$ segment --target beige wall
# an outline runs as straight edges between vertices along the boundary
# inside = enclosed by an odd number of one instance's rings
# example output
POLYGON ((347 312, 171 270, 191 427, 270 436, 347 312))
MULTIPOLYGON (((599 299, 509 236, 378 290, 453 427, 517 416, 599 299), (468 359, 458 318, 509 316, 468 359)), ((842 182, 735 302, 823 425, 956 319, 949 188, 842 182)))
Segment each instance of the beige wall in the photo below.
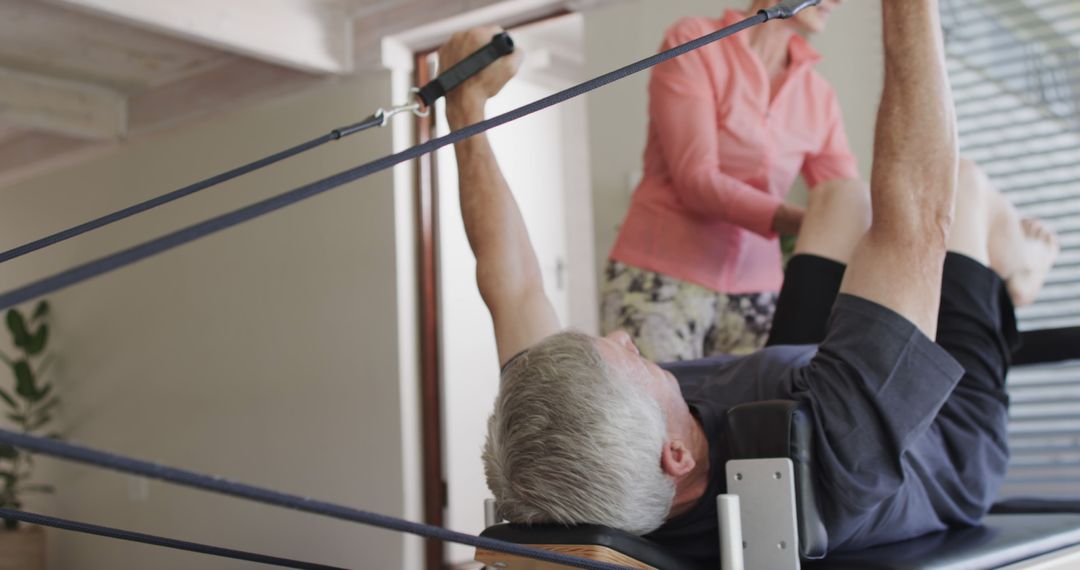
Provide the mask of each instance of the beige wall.
MULTIPOLYGON (((413 393, 412 286, 411 212, 407 189, 394 193, 392 174, 384 173, 53 295, 55 331, 53 350, 60 359, 54 376, 65 402, 62 414, 70 440, 138 457, 392 515, 418 518, 415 475, 414 410, 413 393)), ((235 112, 122 147, 111 155, 0 189, 0 247, 5 248, 174 188, 355 121, 391 99, 391 74, 373 72, 346 83, 321 87, 301 95, 235 112)), ((49 463, 61 491, 54 502, 40 506, 62 516, 196 541, 350 567, 379 568, 413 567, 418 547, 400 535, 81 467, 49 463)), ((361 134, 181 202, 3 266, 0 288, 4 289, 325 176, 392 151, 390 129, 361 134)), ((51 533, 51 568, 240 568, 220 559, 64 533, 51 533)))
MULTIPOLYGON (((601 89, 588 97, 589 122, 598 269, 604 263, 629 204, 633 177, 640 171, 647 126, 647 72, 601 89)), ((842 106, 852 147, 859 159, 863 177, 869 179, 874 117, 881 88, 880 4, 874 1, 860 0, 847 3, 833 15, 829 30, 812 41, 826 59, 818 68, 834 86, 842 106)), ((594 76, 655 53, 667 27, 683 16, 720 16, 727 7, 745 9, 751 0, 628 0, 623 2, 586 12, 586 58, 589 76, 594 76)), ((797 191, 792 199, 799 200, 797 191)))

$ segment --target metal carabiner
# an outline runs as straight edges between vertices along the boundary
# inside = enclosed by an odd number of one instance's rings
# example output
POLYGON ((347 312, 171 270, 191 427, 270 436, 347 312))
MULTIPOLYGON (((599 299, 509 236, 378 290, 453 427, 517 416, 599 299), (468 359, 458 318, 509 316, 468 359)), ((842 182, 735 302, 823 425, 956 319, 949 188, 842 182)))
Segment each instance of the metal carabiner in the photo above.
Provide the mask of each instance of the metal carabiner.
POLYGON ((420 107, 419 103, 415 103, 411 104, 398 106, 387 109, 381 108, 377 109, 373 116, 381 120, 380 127, 385 127, 389 122, 391 118, 399 114, 404 113, 411 112, 415 114, 419 112, 420 107))
MULTIPOLYGON (((430 106, 421 111, 421 104, 416 102, 416 108, 412 109, 412 113, 419 118, 425 118, 429 116, 431 111, 431 107, 430 106)), ((420 90, 421 89, 417 87, 413 87, 409 90, 411 94, 419 98, 420 90)))
MULTIPOLYGON (((393 116, 404 113, 412 113, 415 117, 424 118, 430 115, 430 107, 421 111, 422 104, 418 102, 413 103, 396 106, 388 109, 378 108, 373 116, 381 120, 380 127, 385 127, 393 116)), ((415 87, 411 87, 410 93, 415 95, 419 93, 419 89, 415 87)))

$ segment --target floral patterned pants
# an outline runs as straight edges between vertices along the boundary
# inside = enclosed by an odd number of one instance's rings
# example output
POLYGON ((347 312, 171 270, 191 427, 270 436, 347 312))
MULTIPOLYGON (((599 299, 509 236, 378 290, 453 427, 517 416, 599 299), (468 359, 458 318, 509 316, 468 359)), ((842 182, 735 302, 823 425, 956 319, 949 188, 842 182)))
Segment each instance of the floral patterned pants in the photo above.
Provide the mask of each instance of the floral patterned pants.
POLYGON ((603 335, 621 329, 631 336, 642 355, 656 362, 668 362, 696 359, 722 354, 748 354, 761 348, 767 340, 779 293, 724 294, 690 283, 614 261, 609 261, 601 297, 601 326, 603 335))

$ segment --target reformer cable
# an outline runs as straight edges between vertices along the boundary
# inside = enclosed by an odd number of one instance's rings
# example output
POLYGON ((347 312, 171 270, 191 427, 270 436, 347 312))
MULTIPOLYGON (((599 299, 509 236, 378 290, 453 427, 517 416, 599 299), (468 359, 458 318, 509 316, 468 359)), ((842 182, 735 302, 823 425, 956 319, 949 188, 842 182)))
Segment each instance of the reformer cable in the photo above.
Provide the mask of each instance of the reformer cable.
MULTIPOLYGON (((642 60, 512 111, 467 127, 453 133, 257 203, 172 233, 0 295, 0 310, 121 267, 273 211, 483 132, 593 90, 771 19, 791 17, 807 7, 819 4, 821 0, 785 0, 776 6, 726 28, 642 60)), ((620 566, 461 533, 361 510, 282 493, 112 454, 52 439, 42 438, 0 429, 0 442, 33 452, 263 503, 392 530, 590 570, 623 570, 620 566)))
POLYGON ((23 522, 86 534, 93 535, 202 554, 269 565, 306 570, 345 570, 344 568, 300 561, 196 543, 107 527, 22 511, 0 508, 0 519, 17 520, 23 522))
POLYGON ((0 428, 0 442, 31 452, 148 478, 165 481, 179 485, 313 514, 475 547, 590 570, 629 570, 625 567, 576 557, 493 539, 471 535, 362 510, 280 492, 110 453, 54 439, 32 436, 0 428))
POLYGON ((334 130, 319 137, 255 161, 167 193, 83 223, 0 253, 0 263, 6 262, 147 211, 253 172, 352 134, 379 126, 383 123, 383 118, 374 115, 361 122, 334 130))
POLYGON ((0 310, 5 309, 114 270, 309 198, 484 132, 496 127, 592 91, 739 32, 772 19, 790 17, 806 7, 819 4, 821 0, 788 0, 733 25, 618 69, 518 108, 407 149, 219 216, 39 280, 0 295, 0 310))
POLYGON ((428 107, 464 82, 502 57, 514 52, 514 43, 506 32, 494 35, 492 41, 437 77, 422 88, 412 90, 419 102, 377 110, 370 116, 362 121, 335 129, 324 135, 239 167, 117 211, 5 251, 0 252, 0 264, 89 232, 226 182, 342 138, 377 127, 384 127, 394 115, 405 113, 411 113, 425 117, 428 111, 421 111, 421 105, 428 107))

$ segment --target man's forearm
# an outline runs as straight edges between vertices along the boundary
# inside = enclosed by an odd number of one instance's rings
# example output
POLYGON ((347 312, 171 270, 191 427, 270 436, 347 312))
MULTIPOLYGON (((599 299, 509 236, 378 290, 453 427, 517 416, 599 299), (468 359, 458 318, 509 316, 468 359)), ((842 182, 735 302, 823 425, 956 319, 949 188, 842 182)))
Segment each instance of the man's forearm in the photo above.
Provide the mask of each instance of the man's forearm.
MULTIPOLYGON (((481 294, 489 304, 497 300, 493 296, 524 291, 530 287, 541 286, 542 281, 538 263, 517 204, 503 176, 486 135, 481 134, 457 143, 454 148, 457 156, 461 212, 470 246, 477 260, 477 280, 481 294)), ((453 104, 448 106, 447 115, 451 128, 456 129, 483 120, 483 109, 453 104)))

